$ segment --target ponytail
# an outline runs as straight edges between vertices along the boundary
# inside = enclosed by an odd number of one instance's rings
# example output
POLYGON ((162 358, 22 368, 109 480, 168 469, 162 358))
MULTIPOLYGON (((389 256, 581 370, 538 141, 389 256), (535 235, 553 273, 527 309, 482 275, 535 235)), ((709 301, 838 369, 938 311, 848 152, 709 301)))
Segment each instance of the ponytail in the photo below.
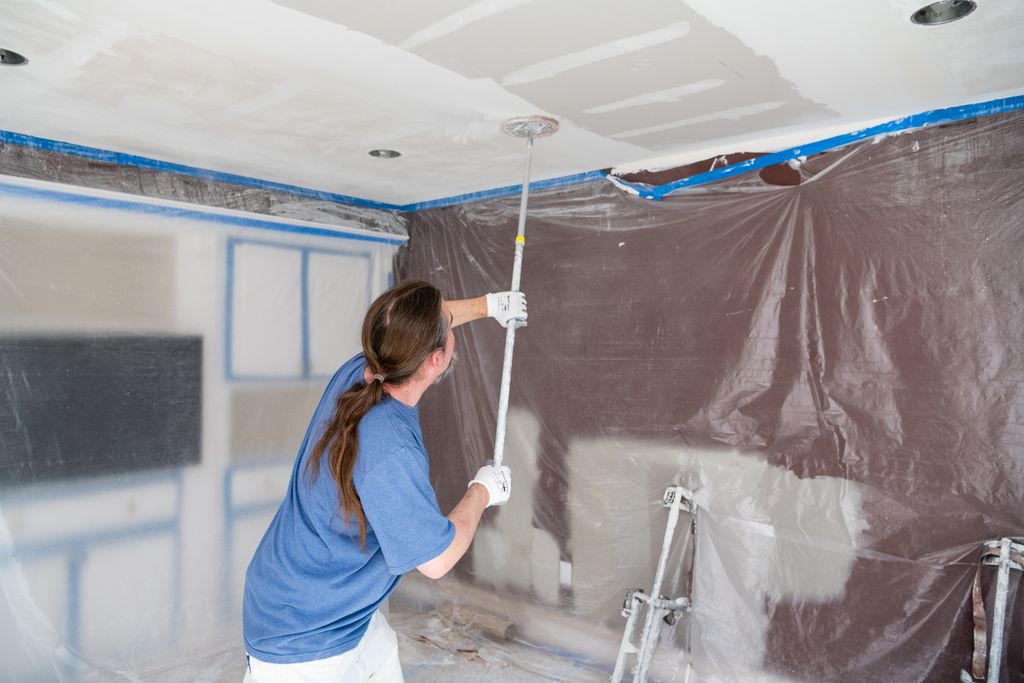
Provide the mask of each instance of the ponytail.
POLYGON ((312 451, 306 466, 306 473, 311 484, 318 479, 322 457, 327 453, 328 468, 336 484, 344 522, 354 518, 359 525, 360 546, 364 548, 367 534, 367 521, 352 477, 359 451, 358 426, 363 418, 386 394, 384 383, 395 386, 403 384, 414 376, 428 356, 436 349, 443 348, 448 334, 449 322, 442 312, 440 291, 426 282, 415 280, 402 283, 388 290, 375 300, 365 316, 362 329, 362 344, 367 366, 374 379, 369 383, 358 381, 338 398, 334 414, 312 451))

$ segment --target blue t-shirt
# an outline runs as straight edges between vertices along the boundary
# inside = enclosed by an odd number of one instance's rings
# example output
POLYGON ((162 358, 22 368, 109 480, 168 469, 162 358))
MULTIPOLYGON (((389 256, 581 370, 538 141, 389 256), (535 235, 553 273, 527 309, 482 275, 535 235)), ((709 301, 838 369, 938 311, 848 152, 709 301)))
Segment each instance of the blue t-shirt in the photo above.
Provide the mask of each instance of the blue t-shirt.
POLYGON ((429 480, 428 462, 416 409, 387 396, 367 413, 358 426, 359 448, 353 479, 368 522, 365 550, 360 547, 358 525, 353 518, 345 525, 337 488, 328 466, 327 453, 322 456, 319 477, 311 487, 305 468, 310 454, 335 411, 337 398, 363 377, 366 364, 362 353, 345 363, 331 379, 306 432, 294 466, 287 494, 259 545, 247 570, 243 606, 243 631, 246 651, 258 660, 274 663, 291 663, 327 658, 350 650, 358 644, 379 604, 393 591, 402 574, 439 555, 452 543, 455 527, 441 512, 429 480))

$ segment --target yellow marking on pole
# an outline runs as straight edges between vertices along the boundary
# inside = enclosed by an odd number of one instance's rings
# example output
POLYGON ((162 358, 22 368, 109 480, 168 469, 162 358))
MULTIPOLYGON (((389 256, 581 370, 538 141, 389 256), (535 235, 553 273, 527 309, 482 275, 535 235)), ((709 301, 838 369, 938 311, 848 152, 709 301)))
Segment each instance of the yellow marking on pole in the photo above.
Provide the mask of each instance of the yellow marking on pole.
POLYGON ((520 235, 516 237, 516 241, 515 239, 516 244, 520 244, 525 245, 525 237, 520 235))

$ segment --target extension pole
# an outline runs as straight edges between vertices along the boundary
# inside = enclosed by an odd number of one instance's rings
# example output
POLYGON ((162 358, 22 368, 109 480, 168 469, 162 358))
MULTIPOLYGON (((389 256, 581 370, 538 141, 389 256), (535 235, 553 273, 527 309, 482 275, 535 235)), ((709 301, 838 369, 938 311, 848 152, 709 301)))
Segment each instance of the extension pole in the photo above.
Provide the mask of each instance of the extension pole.
MULTIPOLYGON (((502 466, 505 439, 512 364, 516 330, 519 321, 509 321, 506 332, 502 377, 500 390, 493 462, 494 467, 502 466)), ((522 263, 525 243, 525 229, 534 136, 530 134, 527 139, 526 160, 519 215, 511 286, 510 291, 519 292, 522 263)))

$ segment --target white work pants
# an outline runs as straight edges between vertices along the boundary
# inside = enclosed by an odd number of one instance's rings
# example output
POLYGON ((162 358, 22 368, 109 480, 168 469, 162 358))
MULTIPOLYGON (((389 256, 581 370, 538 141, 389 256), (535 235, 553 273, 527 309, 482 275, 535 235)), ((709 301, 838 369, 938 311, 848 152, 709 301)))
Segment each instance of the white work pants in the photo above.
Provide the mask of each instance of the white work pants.
POLYGON ((267 663, 250 656, 248 668, 243 683, 404 683, 398 655, 397 636, 379 610, 373 616, 366 632, 357 647, 340 655, 324 659, 298 663, 284 664, 267 663))

